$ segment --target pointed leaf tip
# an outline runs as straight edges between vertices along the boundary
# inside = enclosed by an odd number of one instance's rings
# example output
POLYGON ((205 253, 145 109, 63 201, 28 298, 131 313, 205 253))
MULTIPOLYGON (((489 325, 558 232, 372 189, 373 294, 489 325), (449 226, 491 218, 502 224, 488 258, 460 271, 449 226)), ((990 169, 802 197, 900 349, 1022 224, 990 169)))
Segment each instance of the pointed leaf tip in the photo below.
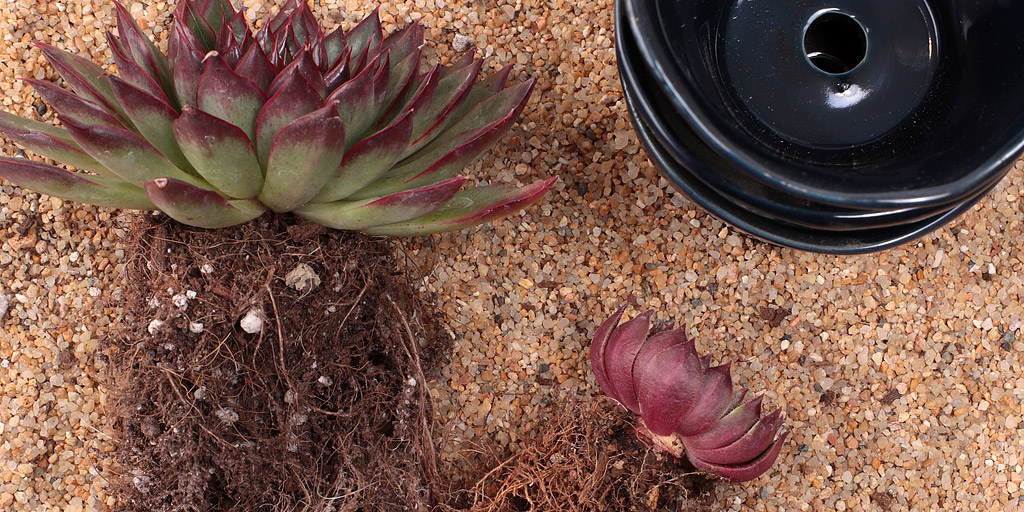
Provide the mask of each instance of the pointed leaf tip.
POLYGON ((444 206, 458 191, 468 178, 456 177, 430 186, 394 194, 377 199, 354 201, 341 201, 330 203, 315 203, 296 209, 296 213, 310 221, 336 229, 361 230, 366 228, 410 220, 426 215, 444 206))
POLYGON ((103 176, 96 176, 74 173, 49 165, 22 158, 0 157, 0 176, 22 187, 41 193, 65 199, 99 206, 130 209, 155 209, 154 205, 147 199, 141 188, 126 183, 119 179, 103 176))
POLYGON ((364 231, 369 234, 400 236, 410 236, 444 232, 463 229, 484 223, 497 218, 506 216, 524 208, 536 201, 557 182, 557 178, 552 178, 517 189, 504 186, 487 186, 460 192, 445 206, 434 213, 406 223, 400 223, 372 228, 364 231))

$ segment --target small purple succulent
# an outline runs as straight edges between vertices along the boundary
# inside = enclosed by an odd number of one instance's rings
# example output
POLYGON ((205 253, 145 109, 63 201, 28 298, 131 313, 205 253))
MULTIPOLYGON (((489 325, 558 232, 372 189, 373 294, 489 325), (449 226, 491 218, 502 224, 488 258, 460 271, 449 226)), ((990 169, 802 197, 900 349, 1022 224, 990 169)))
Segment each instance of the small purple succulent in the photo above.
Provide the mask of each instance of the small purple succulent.
POLYGON ((730 370, 731 363, 710 367, 710 357, 697 355, 694 341, 688 339, 683 328, 651 332, 650 311, 619 325, 624 306, 597 329, 590 351, 591 364, 598 382, 607 395, 623 407, 640 416, 639 432, 650 439, 656 447, 679 457, 684 453, 697 469, 720 476, 731 482, 749 481, 767 471, 777 459, 788 433, 775 438, 782 422, 780 409, 765 416, 761 415, 762 395, 743 404, 747 389, 734 390, 730 370))

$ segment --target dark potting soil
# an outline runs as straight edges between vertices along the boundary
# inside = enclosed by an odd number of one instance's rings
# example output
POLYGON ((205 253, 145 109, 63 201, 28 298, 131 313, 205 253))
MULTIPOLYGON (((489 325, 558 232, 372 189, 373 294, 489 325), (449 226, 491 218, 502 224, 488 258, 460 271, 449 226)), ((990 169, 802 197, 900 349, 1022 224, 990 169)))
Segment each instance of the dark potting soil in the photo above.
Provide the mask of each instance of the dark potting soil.
POLYGON ((425 384, 450 352, 451 341, 435 323, 434 309, 415 293, 408 277, 397 270, 393 245, 364 235, 331 231, 284 216, 266 216, 234 229, 208 230, 184 226, 160 216, 138 220, 128 245, 129 260, 125 296, 126 320, 121 337, 109 340, 112 355, 108 382, 120 473, 112 483, 125 511, 258 511, 262 510, 357 511, 427 510, 440 490, 435 445, 430 431, 432 414, 425 384), (290 288, 284 279, 301 264, 309 265, 318 280, 308 276, 290 288), (262 329, 250 335, 239 323, 252 310, 262 322, 262 329))

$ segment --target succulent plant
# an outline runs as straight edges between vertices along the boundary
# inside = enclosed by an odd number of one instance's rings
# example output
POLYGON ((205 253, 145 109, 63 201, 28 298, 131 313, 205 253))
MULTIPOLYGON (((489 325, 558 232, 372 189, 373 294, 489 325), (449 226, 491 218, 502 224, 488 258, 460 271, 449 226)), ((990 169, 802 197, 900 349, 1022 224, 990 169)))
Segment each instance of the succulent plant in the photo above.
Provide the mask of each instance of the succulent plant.
POLYGON ((519 188, 488 186, 460 191, 467 178, 454 175, 507 131, 525 106, 535 79, 506 86, 510 67, 480 79, 482 64, 471 51, 451 66, 419 69, 424 28, 415 23, 385 38, 376 10, 349 31, 323 32, 305 1, 291 0, 256 33, 228 0, 182 0, 177 7, 165 57, 121 5, 115 2, 118 35, 106 34, 118 73, 114 75, 90 61, 42 43, 35 43, 72 91, 41 80, 26 79, 59 115, 62 128, 0 112, 0 132, 29 150, 90 173, 76 172, 22 158, 0 157, 0 177, 41 193, 101 206, 135 209, 159 209, 182 223, 210 229, 249 221, 267 211, 290 212, 327 227, 390 235, 412 235, 461 229, 510 213, 535 201, 554 184, 554 178, 519 188))
POLYGON ((746 388, 734 392, 729 363, 710 367, 710 356, 699 357, 694 342, 686 337, 685 328, 652 330, 650 319, 653 312, 645 312, 619 326, 625 308, 621 308, 598 328, 590 349, 591 364, 599 385, 616 403, 641 417, 638 431, 658 448, 679 457, 684 454, 697 469, 720 476, 732 482, 750 481, 768 470, 777 459, 788 433, 775 438, 782 422, 781 411, 777 410, 766 416, 761 415, 762 395, 743 404, 746 388))

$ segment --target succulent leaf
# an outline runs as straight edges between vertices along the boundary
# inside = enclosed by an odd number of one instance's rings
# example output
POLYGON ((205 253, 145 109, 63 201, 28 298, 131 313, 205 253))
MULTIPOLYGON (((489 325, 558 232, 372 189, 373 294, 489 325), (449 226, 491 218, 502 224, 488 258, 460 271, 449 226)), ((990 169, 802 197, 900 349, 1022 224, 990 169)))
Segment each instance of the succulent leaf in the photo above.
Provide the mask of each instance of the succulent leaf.
POLYGON ((256 119, 266 100, 264 94, 256 85, 235 73, 219 55, 208 54, 203 72, 200 78, 197 89, 197 104, 198 108, 239 127, 254 141, 256 119))
POLYGON ((239 128, 225 121, 187 105, 181 115, 173 124, 173 132, 185 156, 198 173, 212 185, 228 197, 239 198, 252 198, 258 195, 263 185, 263 174, 255 151, 247 135, 239 128))
POLYGON ((241 57, 235 70, 238 75, 248 80, 257 86, 260 90, 267 90, 277 74, 277 73, 261 46, 257 44, 253 44, 249 48, 241 57))
MULTIPOLYGON (((114 1, 117 23, 117 27, 120 40, 128 43, 122 47, 129 50, 136 64, 158 83, 165 93, 171 93, 173 89, 169 65, 164 54, 159 51, 149 37, 145 36, 140 27, 120 2, 114 1)), ((163 98, 172 104, 176 103, 173 94, 163 98)), ((113 39, 108 36, 108 41, 113 39)))
POLYGON ((688 452, 699 459, 720 464, 737 464, 749 461, 749 453, 761 453, 771 445, 781 424, 781 410, 777 410, 772 413, 763 417, 741 437, 728 445, 712 448, 696 448, 691 443, 686 444, 688 452))
POLYGON ((22 158, 0 157, 0 176, 24 188, 52 196, 99 206, 135 209, 154 209, 153 205, 147 198, 142 189, 115 178, 74 173, 49 165, 22 158))
POLYGON ((121 114, 109 83, 106 78, 106 71, 88 60, 58 49, 48 44, 37 42, 36 46, 40 48, 47 60, 78 95, 99 105, 113 115, 121 114))
POLYGON ((412 220, 436 211, 452 199, 467 179, 463 177, 455 177, 423 188, 397 193, 381 198, 357 201, 340 201, 328 203, 311 203, 295 210, 296 214, 310 221, 335 229, 360 230, 373 227, 412 220))
MULTIPOLYGON (((123 47, 122 42, 108 31, 107 37, 120 79, 142 90, 166 103, 170 102, 164 89, 150 75, 133 60, 127 50, 123 47)), ((172 97, 174 97, 172 88, 172 97)))
POLYGON ((96 160, 122 179, 137 186, 141 186, 146 182, 159 177, 171 177, 201 186, 209 186, 206 182, 179 169, 151 145, 141 137, 124 129, 101 125, 81 125, 65 120, 64 126, 78 144, 96 160))
POLYGON ((272 210, 280 212, 292 210, 309 202, 333 176, 342 161, 345 151, 345 127, 333 104, 328 104, 322 108, 292 122, 280 130, 274 139, 268 160, 265 183, 259 199, 272 210))
POLYGON ((78 145, 65 130, 48 124, 22 118, 6 112, 0 111, 0 132, 20 145, 44 157, 59 161, 80 169, 111 177, 116 176, 108 169, 94 159, 83 150, 78 145))
POLYGON ((269 157, 271 148, 274 138, 284 126, 322 107, 322 100, 309 84, 297 73, 292 73, 279 89, 263 107, 256 121, 256 146, 261 165, 265 170, 269 157))
POLYGON ((659 436, 667 436, 672 434, 679 423, 699 402, 703 381, 703 374, 699 366, 699 359, 693 342, 670 346, 656 354, 643 366, 637 365, 629 377, 629 381, 635 381, 639 412, 644 419, 644 423, 651 432, 659 436))
POLYGON ((738 483, 752 480, 767 471, 774 463, 778 457, 789 433, 787 432, 781 435, 772 445, 769 449, 760 454, 756 459, 744 464, 730 465, 713 463, 693 456, 688 452, 687 457, 697 469, 720 476, 732 483, 738 483))
POLYGON ((411 112, 408 112, 390 126, 363 140, 348 151, 334 175, 311 202, 330 202, 346 198, 376 180, 394 165, 399 159, 410 139, 412 131, 412 121, 411 112))
MULTIPOLYGON (((379 17, 379 7, 377 7, 363 20, 347 33, 347 42, 352 51, 352 55, 365 54, 373 50, 383 41, 383 32, 379 17)), ((357 66, 357 70, 361 70, 361 66, 357 66)))
POLYGON ((194 186, 189 183, 171 178, 158 178, 144 184, 145 193, 158 208, 169 216, 182 223, 203 228, 221 228, 243 223, 253 219, 264 213, 266 209, 257 201, 249 199, 232 201, 211 190, 194 186))
POLYGON ((350 135, 346 145, 350 147, 363 136, 376 119, 378 113, 375 109, 370 108, 374 100, 374 80, 375 62, 365 68, 358 74, 338 87, 327 99, 328 102, 335 102, 338 114, 341 118, 346 120, 346 133, 350 135))
POLYGON ((203 59, 205 54, 201 44, 193 33, 185 29, 183 24, 176 24, 172 29, 168 44, 169 50, 169 60, 172 70, 172 80, 176 95, 182 105, 196 105, 198 85, 204 68, 203 59))
POLYGON ((636 413, 640 412, 637 394, 633 379, 633 363, 649 333, 650 325, 650 318, 654 312, 647 311, 617 327, 610 335, 605 352, 605 370, 611 386, 610 396, 616 400, 626 408, 636 413))
POLYGON ((683 436, 695 435, 709 430, 722 416, 731 402, 733 395, 732 382, 730 370, 731 362, 720 366, 708 368, 704 373, 704 377, 698 400, 690 412, 682 417, 680 422, 675 428, 675 432, 683 436))
POLYGON ((424 146, 435 138, 441 132, 440 128, 445 124, 451 111, 465 99, 483 64, 483 60, 478 60, 438 79, 436 89, 431 96, 430 104, 418 110, 414 106, 415 118, 413 132, 414 140, 407 151, 407 155, 411 154, 424 146))
POLYGON ((642 417, 637 431, 657 448, 680 458, 684 452, 697 469, 716 474, 731 481, 746 481, 756 477, 769 469, 780 453, 787 434, 776 437, 782 423, 781 409, 761 417, 762 396, 743 404, 746 388, 734 393, 729 363, 711 368, 709 357, 699 356, 693 341, 687 339, 683 328, 659 331, 648 336, 650 311, 618 326, 622 308, 598 328, 591 346, 590 359, 598 383, 608 395, 642 417), (635 390, 636 408, 631 405, 630 389, 635 390))
POLYGON ((28 83, 40 94, 45 102, 59 114, 62 120, 66 119, 83 124, 100 124, 115 127, 125 127, 119 120, 98 104, 71 93, 47 81, 31 79, 23 79, 28 83))
POLYGON ((688 448, 696 450, 717 448, 729 445, 744 435, 757 423, 761 416, 761 405, 764 397, 760 396, 737 408, 720 419, 713 428, 703 433, 688 437, 686 441, 688 448))
POLYGON ((601 389, 607 390, 611 390, 611 384, 605 368, 606 356, 606 351, 610 335, 617 326, 621 318, 625 311, 626 307, 622 306, 610 317, 599 326, 592 341, 589 354, 592 368, 596 379, 601 389))
POLYGON ((463 229, 505 216, 517 210, 522 209, 536 201, 553 186, 558 178, 551 178, 544 181, 534 183, 517 189, 498 185, 477 188, 460 192, 447 204, 435 213, 407 222, 387 225, 361 230, 369 234, 397 236, 410 236, 444 232, 463 229))
POLYGON ((175 139, 173 124, 178 113, 161 99, 153 96, 116 77, 110 78, 115 95, 139 133, 163 155, 176 166, 182 169, 191 170, 192 168, 175 139))

